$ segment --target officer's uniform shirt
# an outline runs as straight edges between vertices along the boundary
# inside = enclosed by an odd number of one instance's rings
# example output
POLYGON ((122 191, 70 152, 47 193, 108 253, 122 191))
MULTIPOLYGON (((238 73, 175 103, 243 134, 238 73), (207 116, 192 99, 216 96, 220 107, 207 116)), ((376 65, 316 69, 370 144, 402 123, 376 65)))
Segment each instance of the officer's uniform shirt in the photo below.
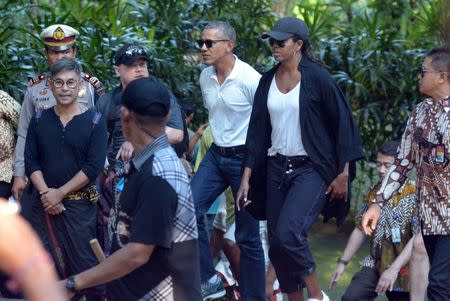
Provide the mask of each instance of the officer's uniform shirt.
MULTIPOLYGON (((24 155, 25 142, 28 128, 31 119, 38 110, 50 108, 56 104, 56 100, 53 95, 48 84, 49 73, 45 73, 37 77, 29 80, 29 85, 25 93, 24 99, 21 108, 17 133, 18 137, 13 160, 14 170, 13 176, 25 176, 24 155)), ((81 76, 84 81, 84 86, 80 91, 78 97, 78 102, 87 108, 95 108, 95 102, 99 96, 103 95, 104 93, 103 87, 100 81, 96 78, 82 72, 81 76)))

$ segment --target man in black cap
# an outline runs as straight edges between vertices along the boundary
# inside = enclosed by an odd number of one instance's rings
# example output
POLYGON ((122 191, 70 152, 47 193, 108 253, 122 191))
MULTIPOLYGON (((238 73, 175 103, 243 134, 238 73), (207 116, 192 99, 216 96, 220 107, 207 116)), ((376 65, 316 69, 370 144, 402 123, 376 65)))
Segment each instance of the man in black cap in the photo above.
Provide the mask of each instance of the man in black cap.
POLYGON ((127 178, 125 187, 120 196, 119 210, 112 218, 115 224, 111 251, 112 255, 98 265, 86 271, 68 278, 64 283, 71 294, 88 287, 109 282, 107 289, 108 300, 172 300, 183 301, 200 300, 200 285, 196 221, 192 196, 187 176, 180 161, 171 147, 165 132, 170 106, 170 97, 167 88, 155 79, 142 78, 132 81, 123 92, 120 109, 122 128, 125 139, 131 143, 135 152, 127 178))
MULTIPOLYGON (((116 75, 120 77, 121 84, 111 92, 109 92, 100 98, 96 105, 97 110, 106 116, 109 135, 108 161, 110 165, 110 169, 117 169, 116 160, 127 161, 132 157, 133 151, 132 145, 124 139, 121 128, 120 119, 120 100, 122 93, 129 83, 138 78, 149 77, 149 73, 147 63, 149 59, 145 50, 143 47, 134 45, 125 45, 117 51, 115 58, 115 64, 114 68, 116 75)), ((166 131, 170 144, 180 143, 183 139, 183 127, 184 125, 180 108, 174 95, 169 90, 170 100, 170 116, 166 127, 166 131)))
MULTIPOLYGON (((100 187, 102 196, 99 203, 105 218, 102 220, 107 220, 109 214, 109 210, 117 200, 116 187, 119 177, 124 171, 128 162, 132 157, 134 150, 133 145, 124 138, 122 131, 120 119, 120 101, 122 93, 129 84, 136 79, 149 77, 147 53, 143 47, 135 45, 124 45, 116 52, 114 69, 116 74, 120 79, 120 85, 100 98, 96 105, 96 109, 104 116, 107 121, 107 127, 109 136, 107 157, 109 166, 105 175, 101 176, 100 187)), ((174 95, 169 90, 170 102, 170 112, 168 121, 166 127, 166 131, 170 145, 182 142, 184 125, 180 108, 174 95)), ((106 227, 103 227, 103 234, 99 238, 102 245, 107 249, 111 238, 107 239, 106 227)))

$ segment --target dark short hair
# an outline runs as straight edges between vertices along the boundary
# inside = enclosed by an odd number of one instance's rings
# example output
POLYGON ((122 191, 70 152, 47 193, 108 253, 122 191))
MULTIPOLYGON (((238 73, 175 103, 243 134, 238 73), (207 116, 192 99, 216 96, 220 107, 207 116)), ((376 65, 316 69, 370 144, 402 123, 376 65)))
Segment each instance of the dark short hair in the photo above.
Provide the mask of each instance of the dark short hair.
POLYGON ((186 99, 182 100, 181 99, 180 104, 181 108, 185 115, 185 117, 187 117, 193 113, 196 113, 196 108, 195 104, 191 101, 186 99))
POLYGON ((395 157, 397 154, 398 149, 400 144, 398 141, 388 141, 384 143, 378 151, 380 153, 387 156, 391 156, 395 157))
POLYGON ((221 34, 223 38, 228 39, 234 42, 236 42, 236 33, 234 28, 228 23, 224 21, 211 21, 207 23, 203 29, 203 30, 210 29, 214 29, 218 30, 221 34))
POLYGON ((74 58, 63 57, 51 65, 50 70, 50 77, 54 77, 58 74, 63 71, 73 71, 77 74, 80 79, 81 77, 81 67, 74 58))
POLYGON ((427 53, 426 57, 432 58, 431 59, 431 65, 435 71, 443 71, 448 72, 449 77, 450 75, 450 47, 448 46, 441 46, 443 47, 438 47, 433 49, 427 53))

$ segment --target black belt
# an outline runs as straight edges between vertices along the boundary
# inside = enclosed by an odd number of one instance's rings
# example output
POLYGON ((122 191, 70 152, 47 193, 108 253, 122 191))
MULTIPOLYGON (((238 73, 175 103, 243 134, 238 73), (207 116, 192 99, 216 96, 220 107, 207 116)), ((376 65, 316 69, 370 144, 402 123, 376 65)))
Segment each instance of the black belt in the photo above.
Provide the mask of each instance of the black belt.
POLYGON ((246 146, 244 145, 235 146, 231 147, 220 147, 213 143, 211 147, 221 154, 223 156, 233 156, 237 154, 245 154, 246 150, 246 146))
POLYGON ((280 162, 285 163, 286 163, 286 169, 289 170, 299 168, 305 165, 306 163, 311 162, 310 158, 307 156, 302 155, 300 156, 285 156, 281 154, 277 153, 276 152, 275 156, 268 157, 275 159, 280 162))

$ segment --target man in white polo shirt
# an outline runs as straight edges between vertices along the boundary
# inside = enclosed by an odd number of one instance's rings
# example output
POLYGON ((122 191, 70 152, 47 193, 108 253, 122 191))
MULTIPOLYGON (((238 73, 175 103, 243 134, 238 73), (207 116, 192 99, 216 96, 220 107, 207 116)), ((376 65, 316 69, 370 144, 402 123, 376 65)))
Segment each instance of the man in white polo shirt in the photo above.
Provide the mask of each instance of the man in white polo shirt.
MULTIPOLYGON (((201 279, 203 300, 218 298, 226 294, 221 281, 217 276, 214 267, 204 221, 204 215, 214 201, 229 185, 235 197, 240 184, 242 167, 245 154, 245 143, 254 96, 261 75, 247 64, 239 59, 233 54, 236 38, 235 30, 228 23, 220 21, 214 21, 207 24, 203 30, 201 40, 198 41, 204 63, 209 66, 203 70, 200 76, 200 83, 204 104, 209 112, 209 120, 214 142, 204 158, 193 178, 191 184, 195 204, 199 234, 201 279)), ((259 232, 259 223, 246 210, 236 211, 236 240, 241 252, 239 285, 242 300, 264 300, 265 291, 264 258, 259 232)))

